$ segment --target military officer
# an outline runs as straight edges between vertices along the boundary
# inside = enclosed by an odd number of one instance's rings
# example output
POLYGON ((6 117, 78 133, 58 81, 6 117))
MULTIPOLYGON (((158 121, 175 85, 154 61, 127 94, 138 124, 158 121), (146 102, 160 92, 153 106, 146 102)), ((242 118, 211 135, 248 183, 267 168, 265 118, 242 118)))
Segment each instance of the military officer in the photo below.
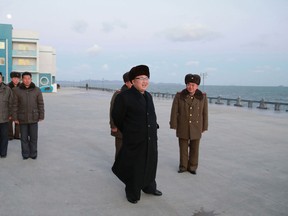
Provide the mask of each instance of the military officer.
POLYGON ((198 167, 199 147, 201 137, 202 133, 208 129, 208 106, 206 94, 201 92, 198 88, 200 84, 201 79, 199 75, 195 74, 187 74, 185 77, 186 88, 176 94, 172 104, 170 120, 170 128, 176 130, 176 135, 178 138, 179 144, 180 160, 178 173, 182 173, 187 171, 195 175, 198 167))

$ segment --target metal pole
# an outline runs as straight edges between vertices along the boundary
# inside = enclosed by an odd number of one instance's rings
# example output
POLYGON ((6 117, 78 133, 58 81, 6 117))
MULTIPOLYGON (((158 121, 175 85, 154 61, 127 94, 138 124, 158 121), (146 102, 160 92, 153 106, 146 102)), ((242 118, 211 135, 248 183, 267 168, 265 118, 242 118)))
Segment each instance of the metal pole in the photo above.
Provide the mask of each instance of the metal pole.
POLYGON ((205 75, 203 73, 203 92, 205 92, 205 81, 204 83, 205 79, 205 75))
POLYGON ((207 76, 207 72, 203 72, 205 73, 200 73, 200 76, 202 76, 203 84, 203 92, 205 92, 205 77, 207 76))

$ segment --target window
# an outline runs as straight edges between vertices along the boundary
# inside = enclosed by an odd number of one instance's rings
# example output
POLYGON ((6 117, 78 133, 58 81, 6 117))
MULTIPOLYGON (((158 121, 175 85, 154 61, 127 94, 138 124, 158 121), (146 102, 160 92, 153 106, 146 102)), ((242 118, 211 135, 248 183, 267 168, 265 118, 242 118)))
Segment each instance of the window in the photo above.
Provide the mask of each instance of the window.
POLYGON ((5 49, 5 42, 0 42, 0 49, 5 49))
POLYGON ((13 50, 26 51, 36 51, 37 49, 37 44, 35 43, 24 43, 14 42, 13 45, 13 50))
POLYGON ((0 58, 0 65, 5 65, 5 58, 0 58))
POLYGON ((30 60, 28 59, 19 59, 18 61, 18 65, 26 66, 31 65, 30 60))
POLYGON ((19 50, 28 51, 29 49, 29 45, 27 44, 19 44, 18 47, 19 50))

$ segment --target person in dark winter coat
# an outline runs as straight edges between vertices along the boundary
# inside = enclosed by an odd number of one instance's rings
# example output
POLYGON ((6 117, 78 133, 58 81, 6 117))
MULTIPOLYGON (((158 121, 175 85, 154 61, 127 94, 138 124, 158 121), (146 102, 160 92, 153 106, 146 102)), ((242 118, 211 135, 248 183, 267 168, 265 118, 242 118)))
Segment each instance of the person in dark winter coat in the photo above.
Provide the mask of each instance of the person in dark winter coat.
POLYGON ((0 157, 2 158, 6 158, 7 154, 8 140, 8 122, 12 115, 12 106, 13 94, 10 88, 7 86, 2 82, 3 76, 2 78, 2 74, 0 71, 0 108, 1 112, 0 117, 0 157))
POLYGON ((172 104, 170 120, 170 129, 176 129, 176 135, 179 140, 180 160, 178 173, 182 173, 188 171, 192 174, 196 175, 196 170, 198 167, 199 147, 200 141, 201 136, 204 131, 208 130, 208 106, 206 94, 201 92, 198 88, 200 84, 201 79, 199 75, 195 74, 186 74, 185 79, 186 88, 176 94, 172 104))
POLYGON ((120 149, 122 145, 122 135, 114 123, 112 116, 112 111, 114 103, 116 97, 119 93, 129 89, 131 88, 132 84, 129 79, 129 72, 126 72, 123 76, 124 85, 122 86, 120 90, 115 91, 111 99, 110 106, 110 121, 111 135, 115 137, 115 159, 118 154, 120 149))
POLYGON ((113 165, 112 170, 117 177, 125 184, 126 197, 129 202, 136 203, 140 200, 141 190, 145 193, 160 196, 163 194, 157 189, 156 180, 156 176, 158 156, 157 141, 157 133, 158 125, 153 100, 151 94, 146 91, 149 84, 149 80, 150 74, 148 66, 144 65, 139 65, 132 68, 129 73, 129 78, 133 85, 130 89, 120 93, 116 98, 112 112, 112 117, 116 126, 121 132, 123 136, 123 145, 119 152, 113 165))
MULTIPOLYGON (((20 139, 20 129, 19 124, 15 124, 12 119, 10 119, 8 125, 9 125, 8 130, 8 132, 9 140, 18 139, 20 139)), ((11 82, 7 85, 11 88, 9 89, 13 89, 15 87, 19 87, 20 83, 20 79, 21 75, 19 72, 14 72, 13 70, 10 74, 11 82)))
POLYGON ((32 75, 28 72, 24 72, 22 75, 22 82, 19 87, 13 89, 14 93, 13 108, 13 119, 16 124, 20 124, 22 156, 24 160, 28 159, 29 157, 33 159, 37 159, 37 153, 38 131, 38 122, 44 120, 44 105, 43 96, 41 91, 39 87, 36 87, 32 80, 32 75))

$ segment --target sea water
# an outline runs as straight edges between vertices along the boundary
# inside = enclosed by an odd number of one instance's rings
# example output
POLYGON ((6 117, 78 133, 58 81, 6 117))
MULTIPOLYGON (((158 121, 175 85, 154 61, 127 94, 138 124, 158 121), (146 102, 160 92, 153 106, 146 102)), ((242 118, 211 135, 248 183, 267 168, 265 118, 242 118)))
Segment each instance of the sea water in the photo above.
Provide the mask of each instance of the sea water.
MULTIPOLYGON (((208 97, 217 97, 219 96, 223 98, 237 99, 239 96, 241 99, 259 101, 264 99, 264 101, 277 102, 288 103, 288 87, 278 86, 279 87, 263 86, 217 86, 211 85, 201 86, 200 84, 199 89, 207 94, 208 97)), ((149 91, 154 92, 169 93, 174 94, 180 91, 185 88, 185 85, 175 84, 154 84, 152 83, 149 88, 149 91)))
MULTIPOLYGON (((273 102, 288 103, 288 87, 284 86, 229 86, 207 85, 200 85, 199 89, 207 94, 208 97, 219 97, 232 99, 236 99, 239 97, 243 100, 248 100, 259 101, 263 99, 266 101, 273 102)), ((90 87, 107 88, 116 90, 121 88, 124 82, 118 81, 109 81, 103 80, 101 81, 92 81, 72 82, 60 82, 61 85, 66 86, 85 86, 87 82, 90 87)), ((174 94, 181 91, 185 88, 185 84, 163 83, 156 83, 150 82, 148 90, 149 92, 174 94)))
MULTIPOLYGON (((251 106, 256 107, 260 106, 260 101, 263 100, 266 102, 288 103, 288 87, 280 86, 276 87, 268 86, 214 86, 210 85, 204 86, 200 84, 199 89, 207 94, 208 97, 219 97, 229 99, 236 99, 240 97, 242 101, 243 100, 259 101, 259 103, 255 103, 251 106)), ((154 84, 152 83, 149 88, 150 92, 154 92, 169 93, 174 94, 180 91, 185 88, 185 85, 175 84, 154 84)), ((270 110, 274 110, 274 104, 266 104, 266 107, 270 110)), ((284 104, 280 109, 282 112, 288 110, 288 106, 284 104)), ((247 107, 249 104, 242 104, 247 107)), ((225 100, 221 102, 226 103, 225 100)))

